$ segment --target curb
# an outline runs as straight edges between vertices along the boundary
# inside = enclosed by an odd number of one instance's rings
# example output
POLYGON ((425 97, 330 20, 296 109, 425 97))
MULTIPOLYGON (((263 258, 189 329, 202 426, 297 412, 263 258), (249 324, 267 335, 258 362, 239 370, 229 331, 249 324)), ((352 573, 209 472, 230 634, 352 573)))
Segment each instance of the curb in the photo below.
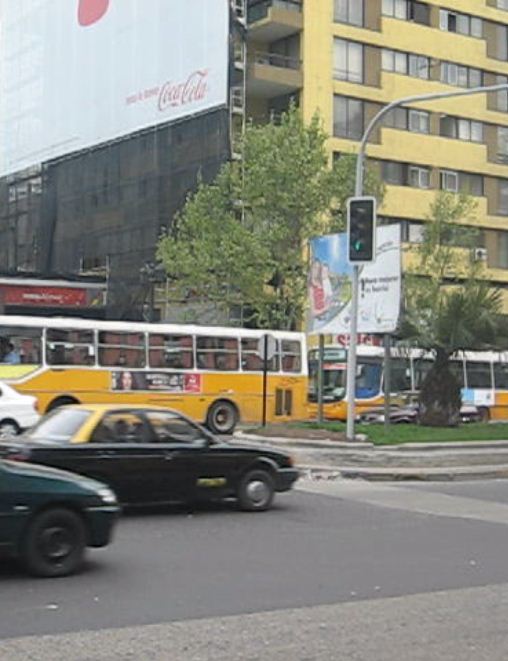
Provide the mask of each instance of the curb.
POLYGON ((470 467, 434 468, 361 468, 320 466, 312 465, 299 465, 298 467, 302 474, 301 478, 306 476, 312 479, 333 479, 337 477, 348 479, 360 479, 368 481, 452 481, 508 478, 508 465, 490 466, 490 465, 470 467), (327 474, 329 477, 319 477, 327 474))
MULTIPOLYGON (((334 441, 330 439, 310 439, 298 438, 276 437, 267 437, 250 434, 240 431, 235 431, 234 438, 238 440, 243 440, 254 443, 258 443, 271 445, 292 446, 297 445, 302 448, 331 449, 351 449, 349 450, 363 449, 367 450, 376 448, 372 442, 362 440, 345 442, 339 441, 334 441)), ((506 446, 508 449, 508 441, 506 446)))
POLYGON ((334 450, 350 450, 354 451, 371 450, 378 452, 430 452, 442 450, 497 449, 508 449, 508 440, 486 441, 431 442, 425 443, 410 443, 375 445, 371 442, 362 440, 354 441, 335 441, 328 439, 314 439, 260 436, 240 431, 234 433, 234 438, 254 443, 263 444, 334 450))

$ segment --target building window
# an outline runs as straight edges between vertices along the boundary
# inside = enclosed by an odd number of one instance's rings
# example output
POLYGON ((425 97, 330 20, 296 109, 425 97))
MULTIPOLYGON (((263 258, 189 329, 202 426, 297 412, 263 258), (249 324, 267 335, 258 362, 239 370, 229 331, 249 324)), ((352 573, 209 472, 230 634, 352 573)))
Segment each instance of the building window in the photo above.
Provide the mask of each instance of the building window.
POLYGON ((430 168, 393 161, 383 161, 381 167, 382 179, 388 184, 395 185, 408 186, 425 189, 430 188, 430 168))
POLYGON ((334 95, 334 136, 338 137, 347 138, 353 140, 360 140, 363 134, 364 122, 363 102, 359 100, 337 95, 334 95))
POLYGON ((334 79, 357 83, 363 82, 363 45, 358 43, 336 38, 334 40, 334 79))
POLYGON ((508 162, 508 127, 497 126, 497 155, 499 159, 504 162, 508 162))
POLYGON ((459 173, 459 188, 461 192, 474 196, 484 196, 484 183, 482 175, 467 173, 459 173))
POLYGON ((430 14, 429 7, 427 4, 413 0, 383 0, 382 9, 383 15, 404 20, 413 21, 420 24, 430 25, 430 14))
POLYGON ((391 128, 395 128, 415 132, 428 134, 430 125, 430 116, 428 112, 409 109, 400 107, 392 109, 385 117, 384 125, 391 128))
POLYGON ((508 267, 508 232, 501 232, 503 231, 495 233, 497 234, 497 241, 496 241, 498 248, 497 263, 497 267, 507 269, 508 267))
MULTIPOLYGON (((508 90, 500 90, 496 93, 497 95, 497 110, 503 112, 508 112, 508 90)), ((508 76, 498 75, 496 77, 496 84, 508 84, 508 76)))
POLYGON ((334 21, 346 23, 358 26, 363 26, 364 6, 364 0, 334 0, 334 21))
POLYGON ((497 0, 497 8, 505 10, 508 10, 508 0, 497 0))
POLYGON ((383 49, 382 54, 382 69, 386 71, 409 75, 416 78, 429 79, 429 58, 424 56, 396 51, 388 49, 383 49))
POLYGON ((440 189, 448 191, 458 193, 459 191, 473 196, 484 196, 484 184, 482 175, 446 170, 440 170, 440 189))
POLYGON ((479 70, 449 62, 441 62, 441 82, 455 86, 470 88, 480 86, 482 85, 483 77, 482 72, 479 70))
POLYGON ((410 131, 415 132, 424 133, 428 134, 430 130, 430 114, 425 111, 409 110, 408 116, 409 118, 408 127, 410 131))
POLYGON ((440 135, 446 137, 482 143, 483 141, 483 123, 467 119, 463 119, 447 116, 440 117, 440 135))
POLYGON ((378 216, 377 221, 378 226, 394 225, 399 225, 401 232, 401 241, 405 243, 421 243, 423 239, 425 227, 423 221, 408 221, 407 219, 394 217, 378 216))
POLYGON ((507 26, 498 24, 496 29, 497 31, 496 37, 497 39, 497 58, 504 61, 508 60, 508 30, 507 26))
POLYGON ((498 213, 502 215, 508 215, 508 180, 498 179, 498 213))
POLYGON ((430 172, 429 168, 427 168, 416 166, 409 166, 409 185, 416 188, 427 189, 430 187, 430 172))
POLYGON ((444 190, 457 193, 459 189, 458 186, 458 173, 456 172, 446 170, 442 170, 440 173, 440 186, 441 190, 444 190))
POLYGON ((481 38, 483 35, 482 24, 482 20, 479 18, 456 12, 443 9, 440 9, 440 29, 445 31, 454 32, 459 34, 481 38))

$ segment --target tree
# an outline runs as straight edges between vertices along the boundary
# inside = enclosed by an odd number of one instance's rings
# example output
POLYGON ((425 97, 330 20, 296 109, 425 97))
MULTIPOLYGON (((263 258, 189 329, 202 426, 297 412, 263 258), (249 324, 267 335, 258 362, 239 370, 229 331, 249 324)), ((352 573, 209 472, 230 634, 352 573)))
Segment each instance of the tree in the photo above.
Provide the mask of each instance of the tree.
MULTIPOLYGON (((247 127, 243 141, 243 162, 229 162, 223 166, 214 182, 207 184, 200 182, 196 192, 189 197, 169 232, 160 239, 157 255, 166 268, 174 293, 182 299, 196 298, 227 308, 236 304, 252 311, 251 323, 260 327, 291 329, 301 323, 306 299, 307 265, 306 245, 311 237, 344 229, 345 201, 354 191, 354 155, 343 155, 331 168, 325 146, 327 137, 316 115, 308 126, 304 124, 298 110, 294 107, 282 115, 280 123, 271 122, 261 126, 251 124, 247 127)), ((384 188, 374 174, 367 172, 366 189, 381 200, 384 188)))
POLYGON ((478 244, 478 231, 468 225, 475 214, 476 204, 469 196, 440 192, 432 204, 423 235, 423 240, 416 251, 414 262, 405 278, 405 309, 402 336, 434 354, 435 360, 422 385, 420 396, 420 423, 430 426, 449 426, 458 424, 461 402, 460 385, 450 369, 450 358, 458 352, 465 350, 478 350, 494 348, 499 339, 500 328, 498 319, 501 303, 500 292, 491 288, 483 277, 485 265, 474 257, 474 249, 478 244))

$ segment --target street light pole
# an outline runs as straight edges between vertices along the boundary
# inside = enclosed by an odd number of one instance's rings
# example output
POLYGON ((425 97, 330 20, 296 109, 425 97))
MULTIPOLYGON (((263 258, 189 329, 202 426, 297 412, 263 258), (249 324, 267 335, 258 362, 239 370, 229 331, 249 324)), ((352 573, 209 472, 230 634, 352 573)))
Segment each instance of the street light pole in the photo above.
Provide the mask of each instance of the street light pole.
MULTIPOLYGON (((366 146, 369 138, 373 130, 382 118, 393 109, 397 107, 420 102, 499 91, 508 89, 508 84, 491 85, 445 92, 410 96, 393 101, 380 110, 372 119, 365 130, 361 140, 356 162, 355 197, 361 197, 363 193, 364 165, 366 146)), ((346 389, 347 403, 347 424, 346 433, 347 439, 353 441, 355 437, 354 429, 355 419, 355 391, 358 303, 358 288, 360 269, 359 265, 353 265, 350 334, 347 368, 347 385, 346 389)))

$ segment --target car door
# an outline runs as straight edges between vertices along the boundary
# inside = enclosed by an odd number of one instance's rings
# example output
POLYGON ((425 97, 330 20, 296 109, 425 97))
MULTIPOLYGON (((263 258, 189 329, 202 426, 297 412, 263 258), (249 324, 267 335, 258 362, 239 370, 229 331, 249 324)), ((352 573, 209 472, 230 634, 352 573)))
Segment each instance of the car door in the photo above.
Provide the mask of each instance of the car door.
POLYGON ((87 474, 107 483, 115 490, 120 501, 124 503, 133 503, 146 504, 157 500, 154 479, 161 459, 159 446, 150 442, 149 429, 143 415, 133 409, 112 410, 104 415, 101 421, 93 431, 87 444, 89 452, 87 474))
POLYGON ((21 530, 21 526, 24 521, 24 516, 16 508, 24 504, 23 494, 18 492, 15 476, 11 475, 8 469, 3 466, 0 459, 0 549, 9 547, 16 543, 21 530))
POLYGON ((189 500, 195 497, 199 469, 208 446, 208 437, 199 427, 176 412, 153 409, 144 411, 151 433, 151 438, 158 447, 161 459, 154 486, 157 490, 159 500, 175 501, 189 500))

